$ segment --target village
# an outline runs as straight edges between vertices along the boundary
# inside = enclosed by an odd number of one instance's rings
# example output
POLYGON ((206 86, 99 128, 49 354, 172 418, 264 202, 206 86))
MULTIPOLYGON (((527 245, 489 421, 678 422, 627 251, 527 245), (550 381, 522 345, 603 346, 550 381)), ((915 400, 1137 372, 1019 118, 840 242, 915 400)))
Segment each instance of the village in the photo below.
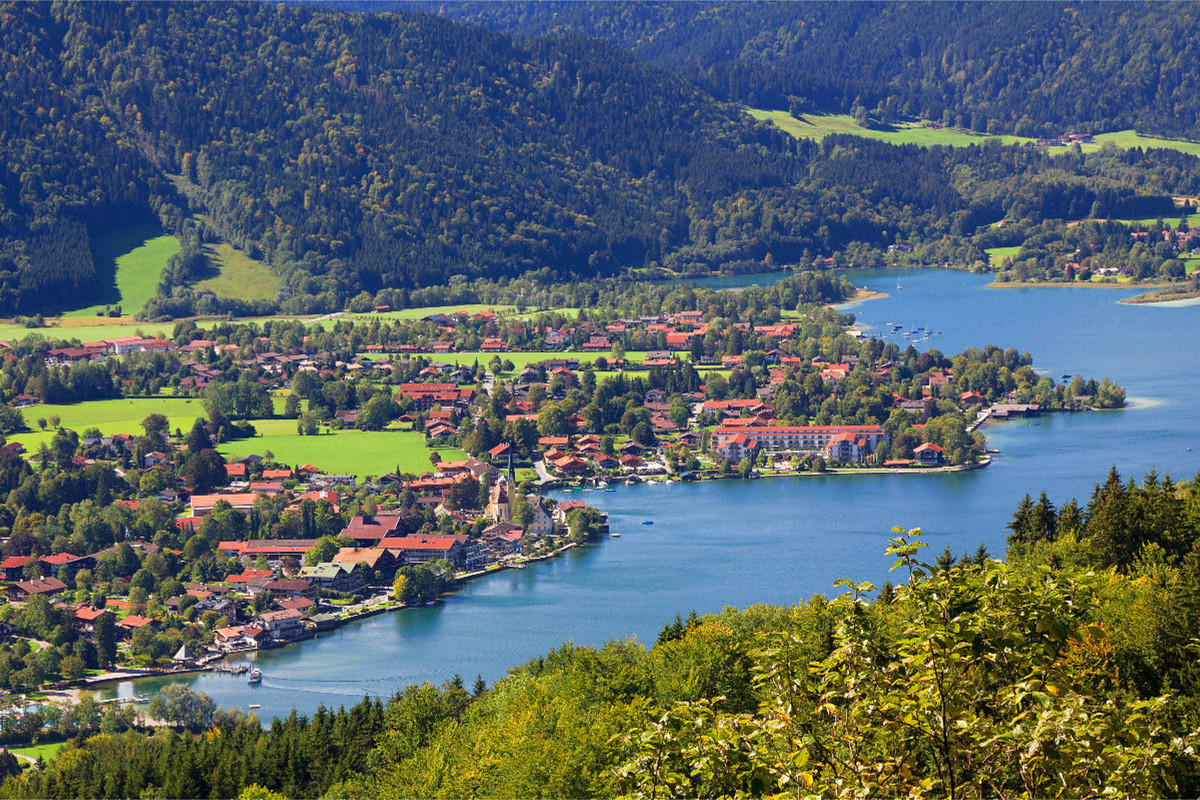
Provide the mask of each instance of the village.
POLYGON ((28 450, 18 428, 0 451, 0 479, 9 501, 1 571, 9 602, 0 611, 9 638, 0 647, 0 689, 27 694, 46 687, 91 686, 122 676, 232 667, 240 653, 291 644, 368 615, 430 603, 474 576, 525 566, 611 534, 604 515, 572 491, 614 491, 619 483, 885 472, 933 474, 985 465, 989 454, 978 428, 984 421, 1100 407, 1120 389, 1080 378, 1061 384, 1033 371, 1028 355, 989 347, 950 356, 864 337, 851 318, 828 307, 803 306, 795 312, 745 312, 733 304, 704 304, 647 314, 512 315, 485 310, 441 311, 401 321, 388 317, 389 309, 311 329, 299 323, 177 325, 173 338, 130 337, 92 342, 3 343, 8 407, 42 443, 28 450), (267 451, 226 457, 216 451, 234 441, 252 447, 259 427, 290 419, 297 443, 325 442, 351 431, 373 436, 417 437, 428 466, 332 472, 315 463, 285 463, 267 451), (73 431, 37 414, 50 401, 72 398, 85 408, 115 394, 197 398, 204 412, 187 431, 153 413, 125 432, 73 431))

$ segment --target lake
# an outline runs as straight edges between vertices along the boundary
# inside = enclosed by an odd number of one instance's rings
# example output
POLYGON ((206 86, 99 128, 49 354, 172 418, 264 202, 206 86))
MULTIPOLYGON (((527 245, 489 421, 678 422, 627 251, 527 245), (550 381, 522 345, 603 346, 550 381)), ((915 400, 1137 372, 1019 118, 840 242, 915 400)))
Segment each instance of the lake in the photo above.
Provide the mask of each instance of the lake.
MULTIPOLYGON (((612 637, 634 636, 648 644, 674 615, 761 603, 791 603, 816 593, 830 594, 838 577, 884 582, 890 561, 882 556, 892 525, 924 528, 933 558, 946 543, 958 554, 984 543, 993 555, 1003 555, 1007 521, 1022 495, 1046 490, 1057 505, 1070 495, 1083 501, 1114 463, 1124 476, 1139 476, 1153 467, 1182 480, 1200 472, 1200 349, 1187 338, 1200 327, 1200 307, 1126 306, 1116 302, 1133 291, 1065 288, 987 289, 988 277, 963 272, 906 270, 850 273, 855 283, 890 295, 851 308, 864 330, 889 333, 892 323, 941 333, 916 346, 953 354, 967 346, 991 344, 1031 351, 1037 368, 1058 379, 1065 373, 1109 378, 1127 387, 1132 407, 1123 411, 1051 415, 984 426, 990 445, 1002 451, 985 470, 945 475, 808 477, 631 487, 576 495, 609 512, 613 529, 624 534, 556 560, 480 579, 432 607, 373 617, 291 648, 261 652, 254 657, 267 677, 254 688, 241 677, 207 673, 180 678, 230 708, 259 704, 263 718, 356 702, 365 694, 386 696, 408 684, 462 675, 468 686, 478 674, 491 683, 513 666, 567 642, 598 644, 612 637)), ((152 692, 162 681, 138 681, 136 692, 152 692)), ((125 683, 105 693, 133 694, 135 684, 125 683)))

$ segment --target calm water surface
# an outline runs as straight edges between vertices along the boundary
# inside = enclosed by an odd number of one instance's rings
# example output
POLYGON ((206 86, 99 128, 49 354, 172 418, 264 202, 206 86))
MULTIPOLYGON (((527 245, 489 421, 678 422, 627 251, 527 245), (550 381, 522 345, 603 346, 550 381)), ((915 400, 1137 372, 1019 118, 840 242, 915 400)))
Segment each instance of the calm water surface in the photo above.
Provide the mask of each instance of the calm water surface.
MULTIPOLYGON (((1033 352, 1037 368, 1051 375, 1108 376, 1127 387, 1133 407, 1125 411, 1046 416, 985 427, 990 445, 1003 451, 986 470, 950 475, 816 477, 627 488, 578 495, 609 512, 613 528, 624 534, 560 559, 476 581, 434 607, 380 616, 325 634, 298 647, 256 654, 266 676, 262 686, 250 687, 243 678, 208 673, 182 679, 231 708, 259 704, 263 718, 356 702, 365 694, 386 696, 408 684, 462 675, 469 684, 478 673, 491 683, 509 668, 566 642, 601 643, 612 637, 635 636, 647 643, 673 615, 761 603, 791 603, 816 593, 832 593, 834 579, 885 581, 888 562, 882 555, 891 526, 923 527, 935 552, 947 542, 956 552, 973 551, 981 541, 997 556, 1004 551, 1005 523, 1021 496, 1046 489, 1057 504, 1070 495, 1084 499, 1113 463, 1128 477, 1154 468, 1187 479, 1200 472, 1200 349, 1190 339, 1200 325, 1200 305, 1166 308, 1117 304, 1130 291, 1068 289, 985 289, 988 278, 955 271, 883 271, 851 275, 857 283, 890 295, 853 308, 862 328, 887 333, 893 323, 941 332, 917 348, 935 347, 950 355, 969 345, 995 344, 1033 352)), ((135 691, 152 692, 161 681, 141 681, 135 691)), ((126 682, 108 693, 132 694, 136 686, 126 682)))

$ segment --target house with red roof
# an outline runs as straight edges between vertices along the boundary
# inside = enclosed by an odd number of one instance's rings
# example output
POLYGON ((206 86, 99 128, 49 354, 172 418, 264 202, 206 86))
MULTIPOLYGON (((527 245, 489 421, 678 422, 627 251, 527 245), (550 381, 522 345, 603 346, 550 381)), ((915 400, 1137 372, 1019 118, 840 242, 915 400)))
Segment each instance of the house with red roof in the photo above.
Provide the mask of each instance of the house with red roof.
POLYGON ((930 443, 925 443, 913 449, 914 455, 918 464, 922 466, 941 466, 944 456, 944 449, 936 444, 930 443))
POLYGON ((73 616, 77 628, 83 632, 90 633, 94 631, 96 621, 103 615, 110 612, 105 609, 97 609, 86 606, 76 609, 73 616))
POLYGON ((24 575, 24 569, 31 559, 29 556, 11 556, 4 559, 0 564, 0 572, 2 572, 4 580, 13 581, 18 581, 22 579, 24 575))
POLYGON ((396 536, 400 523, 400 516, 382 514, 370 515, 364 514, 354 517, 342 531, 340 535, 351 539, 361 546, 373 546, 381 539, 388 537, 396 536))
POLYGON ((26 600, 35 595, 52 595, 67 589, 67 585, 53 576, 45 578, 17 582, 10 590, 9 595, 13 600, 26 600))

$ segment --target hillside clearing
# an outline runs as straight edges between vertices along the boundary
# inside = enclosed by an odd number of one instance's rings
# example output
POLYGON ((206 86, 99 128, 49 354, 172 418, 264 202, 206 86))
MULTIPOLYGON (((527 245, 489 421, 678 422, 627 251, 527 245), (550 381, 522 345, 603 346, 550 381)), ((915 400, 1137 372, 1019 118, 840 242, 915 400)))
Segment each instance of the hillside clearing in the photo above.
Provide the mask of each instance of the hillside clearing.
POLYGON ((181 249, 178 240, 169 235, 164 235, 157 225, 143 225, 114 229, 92 235, 92 254, 96 269, 98 283, 102 286, 93 305, 65 313, 66 317, 93 317, 107 306, 121 305, 123 315, 135 315, 155 293, 163 270, 169 259, 181 249))
MULTIPOLYGON (((795 117, 785 111, 746 108, 745 112, 756 119, 771 122, 797 138, 805 138, 819 141, 832 134, 849 134, 897 144, 964 146, 996 142, 1004 144, 1021 144, 1034 141, 1030 138, 1011 135, 989 135, 966 130, 940 127, 930 127, 928 122, 900 123, 887 130, 875 130, 862 127, 848 114, 812 114, 795 117)), ((1200 155, 1200 142, 1171 139, 1144 135, 1132 130, 1124 130, 1095 135, 1093 143, 1081 145, 1083 152, 1096 152, 1108 143, 1124 149, 1136 147, 1170 149, 1193 155, 1200 155)), ((1052 152, 1064 152, 1067 148, 1050 148, 1052 152)))
POLYGON ((249 301, 273 298, 282 287, 282 282, 267 264, 252 258, 244 252, 226 243, 205 246, 205 252, 219 274, 195 284, 195 288, 210 291, 220 297, 249 301))

